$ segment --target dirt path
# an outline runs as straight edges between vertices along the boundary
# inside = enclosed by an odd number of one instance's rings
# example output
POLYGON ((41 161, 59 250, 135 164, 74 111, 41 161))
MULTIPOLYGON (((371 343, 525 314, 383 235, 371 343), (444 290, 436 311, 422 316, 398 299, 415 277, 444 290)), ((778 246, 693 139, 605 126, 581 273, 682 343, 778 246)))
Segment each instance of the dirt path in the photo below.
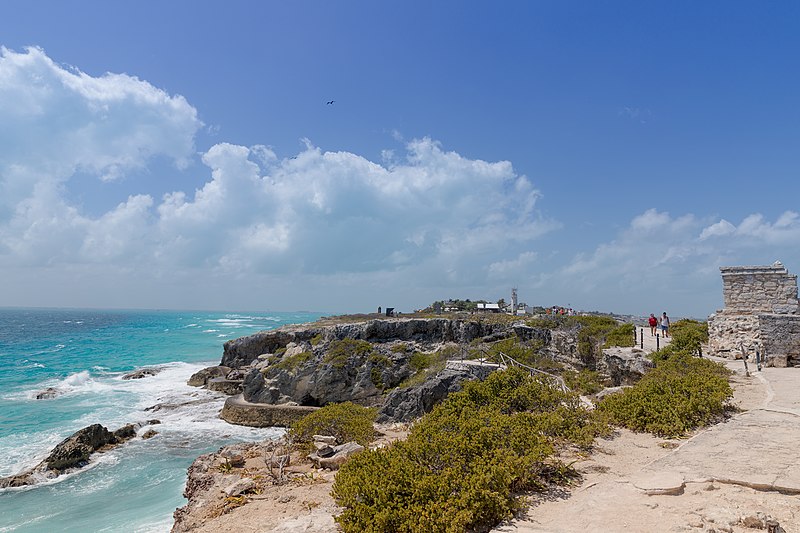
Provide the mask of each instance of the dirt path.
POLYGON ((735 403, 745 411, 684 441, 670 441, 622 430, 612 439, 599 441, 597 452, 576 466, 585 475, 581 485, 563 494, 533 502, 526 516, 493 529, 495 533, 557 532, 637 532, 698 531, 751 532, 764 527, 767 519, 776 519, 787 532, 800 531, 800 369, 768 369, 745 376, 742 362, 726 363, 734 372, 735 403))

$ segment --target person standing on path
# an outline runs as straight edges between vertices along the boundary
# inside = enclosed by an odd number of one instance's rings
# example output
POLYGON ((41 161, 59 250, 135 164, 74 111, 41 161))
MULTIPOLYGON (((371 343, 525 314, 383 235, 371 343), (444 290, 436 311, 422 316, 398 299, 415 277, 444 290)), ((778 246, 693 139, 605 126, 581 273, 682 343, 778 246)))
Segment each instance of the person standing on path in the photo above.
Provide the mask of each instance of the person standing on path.
POLYGON ((658 319, 651 313, 649 318, 648 321, 651 331, 651 336, 655 336, 656 334, 656 329, 658 325, 658 319))
POLYGON ((663 312, 661 319, 661 330, 664 337, 668 339, 669 335, 670 320, 666 313, 667 312, 663 312))

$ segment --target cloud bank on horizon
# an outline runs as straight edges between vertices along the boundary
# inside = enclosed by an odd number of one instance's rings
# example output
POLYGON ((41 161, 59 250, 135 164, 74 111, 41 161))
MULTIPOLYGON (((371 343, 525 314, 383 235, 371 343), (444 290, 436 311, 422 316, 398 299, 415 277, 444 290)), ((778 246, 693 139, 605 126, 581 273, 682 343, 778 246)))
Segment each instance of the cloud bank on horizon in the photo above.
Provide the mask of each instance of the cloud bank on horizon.
POLYGON ((677 214, 649 208, 595 247, 566 255, 542 244, 569 223, 568 217, 547 215, 546 199, 530 178, 518 173, 510 161, 486 162, 448 150, 429 136, 406 142, 400 151, 387 150, 379 162, 348 151, 327 152, 305 139, 305 147, 292 157, 279 157, 269 146, 220 142, 199 153, 194 142, 203 125, 191 103, 128 74, 87 75, 78 69, 58 64, 37 47, 18 52, 0 49, 0 251, 5 305, 152 307, 305 308, 345 311, 367 310, 387 300, 409 309, 446 297, 506 298, 512 285, 539 295, 531 304, 573 303, 582 307, 621 312, 646 312, 640 301, 645 292, 684 314, 705 314, 719 304, 717 266, 751 261, 761 263, 782 259, 791 269, 800 270, 796 244, 800 243, 800 215, 792 211, 774 214, 776 220, 753 212, 737 222, 702 214, 677 214), (195 190, 174 190, 165 194, 137 193, 92 214, 69 194, 75 180, 90 176, 98 186, 128 180, 149 170, 155 160, 169 160, 174 174, 184 172, 198 157, 205 169, 195 190), (690 294, 703 296, 689 305, 683 300, 690 294))

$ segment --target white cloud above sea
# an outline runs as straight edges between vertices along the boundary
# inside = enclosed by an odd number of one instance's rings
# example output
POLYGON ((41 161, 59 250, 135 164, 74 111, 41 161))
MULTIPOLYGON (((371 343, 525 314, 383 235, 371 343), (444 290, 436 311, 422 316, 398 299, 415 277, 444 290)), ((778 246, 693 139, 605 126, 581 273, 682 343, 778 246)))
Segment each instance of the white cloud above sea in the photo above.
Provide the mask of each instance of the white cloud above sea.
POLYGON ((0 50, 0 123, 4 123, 0 160, 0 264, 9 267, 48 268, 70 266, 72 274, 80 273, 80 265, 93 265, 93 278, 104 264, 110 275, 122 267, 128 273, 139 271, 155 278, 181 271, 207 271, 219 276, 324 276, 389 273, 416 277, 426 269, 437 273, 431 283, 482 283, 491 265, 514 260, 539 237, 558 228, 560 224, 537 213, 540 192, 507 161, 489 162, 462 156, 430 138, 413 139, 378 163, 352 152, 327 152, 305 140, 305 148, 294 157, 279 159, 270 147, 259 145, 249 147, 220 142, 199 155, 209 174, 199 178, 206 183, 193 191, 176 190, 159 197, 139 192, 93 216, 68 199, 72 183, 78 175, 89 175, 100 181, 128 179, 157 156, 174 161, 176 173, 195 157, 194 136, 202 127, 196 110, 181 96, 173 96, 125 73, 94 77, 56 63, 37 47, 19 53, 5 49, 0 50))
POLYGON ((399 144, 385 149, 377 162, 351 151, 327 151, 307 139, 299 153, 281 158, 266 144, 243 145, 220 142, 198 153, 194 138, 204 129, 197 110, 187 101, 126 73, 94 77, 57 63, 36 47, 20 53, 0 48, 0 251, 2 304, 222 308, 260 307, 348 310, 407 301, 408 308, 446 297, 499 298, 518 285, 522 299, 532 304, 572 304, 587 309, 656 311, 641 306, 654 300, 659 307, 699 309, 720 298, 718 266, 728 264, 765 264, 780 258, 792 271, 800 270, 800 215, 792 210, 777 215, 749 214, 738 221, 696 213, 674 214, 651 208, 633 217, 625 227, 601 242, 556 242, 565 224, 545 214, 542 191, 508 161, 483 161, 449 150, 434 138, 394 139, 399 144), (78 179, 97 185, 124 184, 126 194, 90 214, 71 193, 78 179), (157 194, 136 181, 143 171, 149 172, 155 160, 173 163, 156 176, 162 186, 157 194), (191 172, 195 186, 180 191, 175 176, 191 172))

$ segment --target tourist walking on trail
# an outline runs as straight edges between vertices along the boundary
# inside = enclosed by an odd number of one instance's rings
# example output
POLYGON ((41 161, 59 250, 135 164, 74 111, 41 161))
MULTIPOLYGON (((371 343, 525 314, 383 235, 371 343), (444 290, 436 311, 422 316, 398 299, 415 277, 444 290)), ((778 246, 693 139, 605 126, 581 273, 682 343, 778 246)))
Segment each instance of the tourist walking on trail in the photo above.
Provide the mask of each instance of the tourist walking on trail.
POLYGON ((664 337, 669 337, 669 334, 670 320, 665 311, 662 315, 661 320, 661 330, 664 337))
POLYGON ((651 336, 655 336, 656 334, 656 329, 658 325, 658 319, 651 313, 649 318, 648 321, 651 331, 651 336))

